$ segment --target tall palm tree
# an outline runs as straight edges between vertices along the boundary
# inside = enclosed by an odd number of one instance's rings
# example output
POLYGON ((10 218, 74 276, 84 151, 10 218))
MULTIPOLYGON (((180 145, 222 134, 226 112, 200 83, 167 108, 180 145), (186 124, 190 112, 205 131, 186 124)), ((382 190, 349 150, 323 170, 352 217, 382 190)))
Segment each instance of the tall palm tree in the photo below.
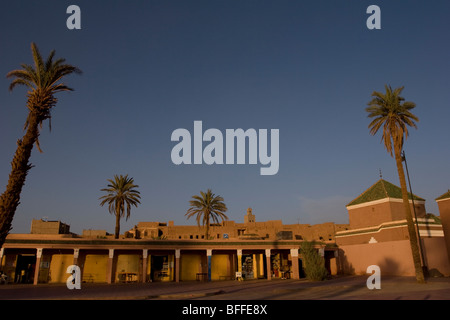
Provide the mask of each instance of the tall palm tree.
POLYGON ((414 225, 409 202, 404 170, 402 163, 403 159, 401 154, 404 142, 408 136, 408 127, 417 128, 416 123, 420 119, 410 112, 416 106, 415 103, 407 101, 400 95, 404 87, 401 87, 394 90, 389 86, 385 86, 386 93, 373 92, 372 96, 373 98, 368 104, 366 110, 369 114, 368 117, 374 119, 369 123, 370 134, 375 135, 379 129, 383 128, 382 141, 389 154, 394 157, 396 162, 402 193, 403 204, 407 222, 409 236, 417 282, 421 283, 425 282, 421 263, 416 231, 414 225))
POLYGON ((108 209, 111 214, 115 215, 116 219, 115 232, 115 239, 119 239, 120 229, 120 219, 126 214, 126 221, 130 217, 131 211, 131 206, 137 207, 140 202, 140 192, 134 189, 140 186, 134 184, 134 179, 127 176, 129 175, 122 176, 114 175, 114 180, 108 179, 109 183, 107 188, 102 189, 100 190, 108 193, 98 199, 103 200, 100 204, 102 206, 107 203, 109 205, 108 209))
POLYGON ((21 64, 22 69, 14 70, 7 74, 7 78, 14 78, 9 87, 10 91, 19 85, 24 86, 28 88, 26 105, 29 111, 24 128, 26 132, 22 139, 17 140, 17 148, 11 164, 12 168, 9 177, 5 192, 0 196, 0 247, 2 246, 10 230, 15 212, 20 202, 20 195, 29 170, 33 167, 29 161, 34 144, 42 152, 39 143, 40 130, 44 121, 48 119, 51 130, 51 112, 57 103, 56 93, 66 91, 71 91, 73 90, 61 82, 62 78, 73 73, 82 73, 79 69, 71 65, 65 63, 65 59, 54 59, 55 51, 51 51, 45 63, 36 45, 32 43, 31 48, 34 65, 21 64))
POLYGON ((195 215, 199 228, 201 224, 206 226, 205 235, 205 239, 209 239, 209 229, 211 220, 215 223, 219 223, 219 218, 223 220, 227 220, 229 218, 224 214, 228 210, 224 202, 223 203, 224 199, 220 196, 216 196, 209 188, 206 193, 201 191, 201 196, 197 195, 192 196, 193 200, 190 201, 190 207, 185 215, 188 219, 195 215))

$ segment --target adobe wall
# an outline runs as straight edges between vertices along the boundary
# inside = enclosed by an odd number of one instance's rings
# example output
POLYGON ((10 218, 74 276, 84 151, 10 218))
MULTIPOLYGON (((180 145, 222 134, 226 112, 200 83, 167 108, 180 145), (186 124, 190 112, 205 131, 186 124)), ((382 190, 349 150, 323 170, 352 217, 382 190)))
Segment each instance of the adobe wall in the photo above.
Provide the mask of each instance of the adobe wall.
POLYGON ((450 276, 450 261, 447 253, 444 249, 445 245, 445 239, 442 237, 435 237, 433 238, 422 238, 424 256, 427 263, 428 270, 434 274, 433 269, 446 276, 450 276))
POLYGON ((387 223, 383 224, 378 228, 367 228, 367 232, 362 232, 365 230, 363 229, 356 230, 352 235, 352 230, 349 230, 340 236, 336 234, 336 245, 341 246, 359 244, 365 244, 369 242, 372 237, 378 242, 386 242, 400 240, 405 240, 409 239, 409 235, 407 227, 405 224, 400 225, 394 222, 392 223, 387 223))
MULTIPOLYGON (((339 255, 339 272, 347 274, 366 274, 367 267, 371 265, 376 265, 380 267, 381 275, 415 276, 415 273, 410 244, 409 240, 394 241, 368 244, 344 245, 340 246, 339 255)), ((437 238, 423 238, 423 248, 426 264, 429 270, 434 269, 444 276, 450 276, 450 266, 447 255, 443 254, 442 246, 444 245, 444 239, 441 237, 437 238)))
POLYGON ((391 216, 391 208, 389 202, 378 203, 378 204, 363 206, 355 208, 348 208, 349 220, 351 229, 355 229, 373 226, 375 226, 387 221, 392 221, 391 216))
POLYGON ((437 202, 439 208, 440 216, 440 217, 444 234, 447 251, 449 259, 450 259, 450 198, 438 201, 437 202))
POLYGON ((415 276, 415 272, 414 267, 409 240, 396 241, 367 244, 345 245, 339 247, 339 272, 346 274, 354 274, 365 275, 368 267, 371 265, 376 265, 380 267, 381 275, 415 276))
MULTIPOLYGON (((392 219, 393 221, 406 219, 406 215, 405 217, 403 202, 390 202, 391 214, 392 219)), ((424 217, 426 215, 426 211, 425 206, 423 203, 419 203, 418 201, 414 201, 414 205, 413 207, 412 202, 410 200, 410 205, 411 213, 414 220, 414 213, 415 215, 416 213, 418 219, 419 218, 424 217), (415 214, 414 212, 414 208, 415 206, 415 214)))
MULTIPOLYGON (((346 230, 349 226, 346 224, 337 224, 330 222, 316 225, 302 224, 296 224, 284 225, 281 220, 273 220, 262 222, 236 223, 233 221, 224 221, 222 225, 212 225, 209 229, 209 236, 213 239, 226 241, 230 239, 241 239, 289 240, 330 241, 334 241, 335 232, 341 230, 346 230), (223 237, 226 233, 227 237, 223 237)), ((205 226, 198 227, 197 225, 184 225, 176 226, 172 224, 168 226, 164 223, 154 222, 140 222, 137 226, 139 238, 144 239, 159 238, 170 240, 200 240, 205 239, 205 226)), ((127 232, 133 237, 136 230, 132 229, 127 232)))
POLYGON ((59 221, 49 221, 32 219, 31 230, 30 234, 66 234, 70 233, 70 226, 59 221))
MULTIPOLYGON (((406 217, 404 211, 403 204, 400 199, 392 199, 389 201, 372 204, 368 203, 366 206, 362 205, 356 205, 356 208, 348 207, 349 220, 351 229, 355 229, 379 225, 384 222, 400 220, 404 220, 406 217)), ((410 200, 410 206, 412 215, 414 219, 414 207, 415 207, 417 217, 424 217, 426 213, 425 204, 415 201, 413 206, 410 200)))

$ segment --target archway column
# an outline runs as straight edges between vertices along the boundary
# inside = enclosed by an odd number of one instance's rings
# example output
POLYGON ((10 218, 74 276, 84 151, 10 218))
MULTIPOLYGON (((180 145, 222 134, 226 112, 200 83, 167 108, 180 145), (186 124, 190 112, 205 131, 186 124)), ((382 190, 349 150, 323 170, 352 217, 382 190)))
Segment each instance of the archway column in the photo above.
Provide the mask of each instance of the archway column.
POLYGON ((208 281, 211 281, 211 271, 212 255, 212 249, 207 249, 207 277, 208 281))
POLYGON ((176 249, 175 252, 175 282, 179 282, 180 280, 180 249, 176 249))
POLYGON ((79 249, 74 249, 73 260, 73 265, 78 265, 79 251, 79 249))
POLYGON ((43 250, 42 248, 37 248, 36 257, 36 261, 34 275, 34 280, 33 284, 36 285, 38 284, 40 267, 43 250))
POLYGON ((242 251, 241 249, 237 249, 237 271, 241 276, 242 279, 242 251))
POLYGON ((114 253, 114 249, 109 249, 109 256, 107 270, 107 279, 106 279, 108 284, 111 284, 113 281, 113 267, 114 253))
POLYGON ((148 249, 143 249, 142 272, 142 280, 141 278, 142 283, 144 283, 146 282, 147 274, 148 256, 148 249))
POLYGON ((299 252, 298 248, 293 248, 295 249, 290 249, 290 251, 292 262, 292 278, 295 279, 299 279, 299 260, 298 262, 299 256, 299 252))
POLYGON ((271 280, 271 249, 265 249, 266 263, 266 268, 267 280, 271 280))

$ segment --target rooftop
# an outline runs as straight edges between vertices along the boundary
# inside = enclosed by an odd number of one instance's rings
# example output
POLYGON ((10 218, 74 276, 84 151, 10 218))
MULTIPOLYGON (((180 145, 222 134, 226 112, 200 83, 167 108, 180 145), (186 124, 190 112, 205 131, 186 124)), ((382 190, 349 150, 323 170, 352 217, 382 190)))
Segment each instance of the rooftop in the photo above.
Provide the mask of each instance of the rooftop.
MULTIPOLYGON (((374 184, 346 206, 350 206, 369 202, 386 198, 391 198, 402 199, 402 193, 401 188, 383 179, 380 179, 374 184)), ((408 191, 408 198, 420 201, 425 201, 425 199, 412 194, 408 191)))
POLYGON ((445 199, 450 198, 450 190, 447 191, 447 192, 435 199, 436 201, 445 199))

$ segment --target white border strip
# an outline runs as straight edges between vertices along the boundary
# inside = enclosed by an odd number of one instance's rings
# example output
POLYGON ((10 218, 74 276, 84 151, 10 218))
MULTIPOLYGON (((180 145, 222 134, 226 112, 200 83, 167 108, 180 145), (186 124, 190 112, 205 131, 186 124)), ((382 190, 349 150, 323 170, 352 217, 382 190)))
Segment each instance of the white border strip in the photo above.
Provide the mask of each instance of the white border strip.
MULTIPOLYGON (((407 227, 407 219, 403 220, 399 220, 380 224, 379 225, 370 227, 340 231, 336 232, 335 237, 340 237, 353 236, 367 234, 373 234, 381 232, 383 230, 398 228, 402 228, 407 227)), ((432 223, 428 224, 427 221, 434 222, 434 219, 418 218, 417 220, 420 232, 420 235, 437 236, 444 236, 441 224, 432 223), (439 228, 437 229, 422 229, 419 227, 434 228, 439 228)))
MULTIPOLYGON (((381 199, 354 205, 346 206, 347 210, 359 208, 369 206, 387 202, 393 202, 402 203, 403 201, 402 199, 394 198, 388 198, 390 197, 381 199)), ((419 200, 414 200, 414 204, 425 204, 425 201, 419 200)), ((413 201, 411 200, 408 201, 412 204, 413 201)))
POLYGON ((444 233, 443 230, 426 230, 420 229, 420 236, 435 237, 444 237, 444 233))

